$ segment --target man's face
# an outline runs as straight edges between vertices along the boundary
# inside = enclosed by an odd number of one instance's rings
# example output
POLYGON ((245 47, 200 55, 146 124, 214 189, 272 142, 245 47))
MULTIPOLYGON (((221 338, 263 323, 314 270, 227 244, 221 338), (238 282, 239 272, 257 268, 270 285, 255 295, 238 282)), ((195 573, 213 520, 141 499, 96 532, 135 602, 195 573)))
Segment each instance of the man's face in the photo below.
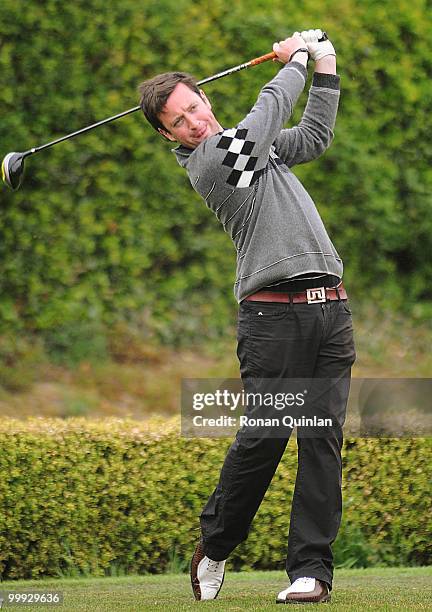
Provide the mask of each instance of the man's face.
POLYGON ((166 129, 164 130, 159 129, 159 132, 172 141, 176 141, 189 148, 194 149, 202 142, 209 137, 218 133, 223 129, 217 121, 211 109, 211 105, 203 91, 200 96, 183 83, 178 83, 170 95, 162 111, 159 115, 159 119, 166 129))

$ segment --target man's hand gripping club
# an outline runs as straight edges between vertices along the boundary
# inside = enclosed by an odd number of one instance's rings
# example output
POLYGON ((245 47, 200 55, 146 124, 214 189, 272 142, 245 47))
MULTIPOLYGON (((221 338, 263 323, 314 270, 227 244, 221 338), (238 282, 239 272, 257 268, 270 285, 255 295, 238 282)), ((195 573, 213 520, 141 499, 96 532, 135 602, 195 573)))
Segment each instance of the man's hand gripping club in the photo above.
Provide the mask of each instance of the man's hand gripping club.
POLYGON ((330 55, 336 56, 335 50, 329 39, 319 40, 323 38, 323 33, 321 29, 311 29, 303 31, 300 33, 296 32, 293 36, 299 35, 305 42, 311 57, 315 62, 324 58, 330 55))
POLYGON ((282 40, 273 44, 273 50, 277 57, 273 60, 286 63, 294 59, 306 65, 308 57, 308 52, 305 41, 297 31, 290 37, 284 40, 282 40))

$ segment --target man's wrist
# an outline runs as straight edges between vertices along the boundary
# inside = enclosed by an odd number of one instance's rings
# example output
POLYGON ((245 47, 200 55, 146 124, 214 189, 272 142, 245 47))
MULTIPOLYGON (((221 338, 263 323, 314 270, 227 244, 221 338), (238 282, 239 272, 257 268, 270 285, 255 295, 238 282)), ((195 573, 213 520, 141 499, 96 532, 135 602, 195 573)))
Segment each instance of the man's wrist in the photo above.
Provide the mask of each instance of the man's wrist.
POLYGON ((315 66, 315 72, 321 73, 332 74, 336 74, 336 55, 328 55, 316 61, 315 66))
POLYGON ((293 59, 295 56, 297 62, 299 58, 298 56, 300 56, 303 60, 305 56, 306 57, 308 61, 309 57, 309 52, 307 48, 305 46, 294 51, 291 55, 288 61, 290 62, 294 60, 293 59))

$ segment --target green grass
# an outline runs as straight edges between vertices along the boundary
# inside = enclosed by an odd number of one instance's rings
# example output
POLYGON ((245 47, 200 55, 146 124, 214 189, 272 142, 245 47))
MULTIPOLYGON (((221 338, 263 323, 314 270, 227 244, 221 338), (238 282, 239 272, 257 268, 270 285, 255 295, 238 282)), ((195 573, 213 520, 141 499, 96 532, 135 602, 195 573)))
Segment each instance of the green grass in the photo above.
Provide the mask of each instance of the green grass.
MULTIPOLYGON (((199 609, 232 611, 281 610, 280 606, 276 607, 274 596, 288 584, 284 571, 258 572, 227 573, 224 586, 217 600, 210 602, 195 602, 192 597, 188 575, 129 576, 116 578, 25 581, 3 582, 0 586, 2 590, 40 589, 47 588, 64 591, 64 605, 51 607, 31 606, 31 611, 50 610, 123 611, 159 610, 176 612, 199 609)), ((336 570, 331 604, 322 604, 324 610, 358 612, 362 610, 387 611, 432 610, 432 567, 415 568, 375 568, 360 570, 336 570)))

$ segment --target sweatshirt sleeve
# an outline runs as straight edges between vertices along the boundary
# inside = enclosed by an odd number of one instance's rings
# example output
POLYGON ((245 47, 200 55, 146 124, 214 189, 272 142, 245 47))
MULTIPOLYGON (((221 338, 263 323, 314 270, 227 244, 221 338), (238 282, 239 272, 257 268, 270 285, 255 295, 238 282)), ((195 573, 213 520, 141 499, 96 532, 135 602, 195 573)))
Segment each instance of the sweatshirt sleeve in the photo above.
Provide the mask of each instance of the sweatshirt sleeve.
POLYGON ((280 133, 284 124, 292 114, 296 102, 304 88, 307 76, 306 68, 300 63, 294 61, 285 65, 271 81, 263 87, 255 104, 249 113, 236 127, 225 130, 204 143, 202 150, 202 155, 207 156, 211 147, 211 169, 218 168, 219 180, 224 180, 231 188, 243 188, 248 187, 254 183, 267 166, 270 156, 274 156, 272 145, 280 133))
POLYGON ((282 130, 274 142, 276 152, 282 161, 289 167, 316 159, 328 148, 334 137, 333 129, 335 124, 340 92, 339 87, 340 76, 336 75, 315 73, 309 93, 307 104, 301 120, 298 125, 292 128, 282 130))

